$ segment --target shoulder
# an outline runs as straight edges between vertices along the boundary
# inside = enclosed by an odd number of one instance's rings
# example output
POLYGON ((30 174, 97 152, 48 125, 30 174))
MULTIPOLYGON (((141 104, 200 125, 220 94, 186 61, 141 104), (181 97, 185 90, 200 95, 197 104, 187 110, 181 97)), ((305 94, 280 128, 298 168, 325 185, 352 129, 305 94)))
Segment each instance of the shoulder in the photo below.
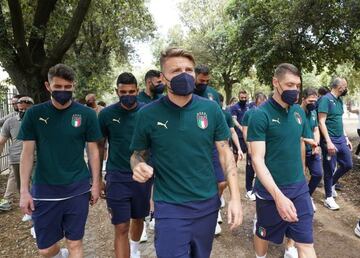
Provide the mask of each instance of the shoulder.
POLYGON ((139 114, 146 114, 154 112, 154 110, 158 109, 162 107, 163 107, 163 100, 164 102, 163 97, 159 99, 158 99, 147 104, 146 103, 140 102, 139 107, 139 114))

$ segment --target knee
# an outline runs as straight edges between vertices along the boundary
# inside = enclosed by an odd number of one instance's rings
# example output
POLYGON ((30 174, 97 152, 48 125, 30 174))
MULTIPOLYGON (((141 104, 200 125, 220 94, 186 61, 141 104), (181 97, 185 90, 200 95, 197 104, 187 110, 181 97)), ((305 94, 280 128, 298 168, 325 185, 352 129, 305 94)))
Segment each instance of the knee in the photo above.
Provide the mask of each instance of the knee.
POLYGON ((129 223, 120 223, 122 224, 115 225, 115 232, 117 236, 126 236, 126 237, 128 236, 129 228, 129 223))
POLYGON ((43 249, 39 249, 39 254, 44 257, 52 257, 56 255, 59 250, 58 246, 56 245, 54 245, 48 248, 43 249))
POLYGON ((310 257, 308 258, 316 257, 315 251, 314 249, 314 245, 312 244, 302 244, 296 243, 296 247, 297 247, 299 253, 299 257, 310 257))
POLYGON ((353 166, 352 162, 349 162, 345 164, 344 163, 343 168, 346 172, 347 171, 351 170, 353 167, 353 166))
POLYGON ((74 253, 80 251, 82 248, 82 240, 78 240, 74 241, 70 240, 67 240, 67 247, 70 253, 74 253))

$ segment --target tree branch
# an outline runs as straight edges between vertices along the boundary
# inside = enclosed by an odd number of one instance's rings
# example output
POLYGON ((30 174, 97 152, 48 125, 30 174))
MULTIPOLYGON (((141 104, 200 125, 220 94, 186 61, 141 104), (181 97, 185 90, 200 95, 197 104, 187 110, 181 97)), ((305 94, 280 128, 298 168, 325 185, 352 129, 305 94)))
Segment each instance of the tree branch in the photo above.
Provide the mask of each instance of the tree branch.
POLYGON ((91 0, 79 0, 79 3, 69 24, 63 35, 56 44, 50 53, 45 67, 46 71, 48 67, 57 63, 61 61, 62 58, 67 51, 75 41, 77 37, 82 24, 89 8, 91 0))
POLYGON ((38 0, 37 5, 35 12, 32 30, 30 35, 29 42, 29 49, 32 60, 39 60, 40 64, 44 59, 46 55, 44 47, 46 27, 50 17, 50 15, 55 8, 57 0, 38 0))
POLYGON ((10 12, 14 38, 15 43, 15 47, 18 53, 20 61, 24 68, 30 68, 32 64, 28 47, 27 46, 25 38, 25 32, 23 19, 21 7, 20 2, 17 0, 8 0, 8 4, 10 12))

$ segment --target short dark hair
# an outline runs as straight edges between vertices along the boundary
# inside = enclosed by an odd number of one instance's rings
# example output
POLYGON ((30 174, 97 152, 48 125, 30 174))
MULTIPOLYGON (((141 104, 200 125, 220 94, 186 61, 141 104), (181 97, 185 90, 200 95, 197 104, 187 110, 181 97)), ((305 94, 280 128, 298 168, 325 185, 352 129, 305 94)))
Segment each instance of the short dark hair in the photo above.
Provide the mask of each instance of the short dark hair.
POLYGON ((160 60, 160 65, 162 70, 163 68, 163 66, 167 59, 174 57, 184 57, 188 59, 195 65, 195 61, 194 57, 191 52, 188 51, 181 48, 173 47, 169 48, 168 48, 162 52, 161 51, 160 60))
POLYGON ((135 84, 137 87, 137 81, 135 77, 132 73, 126 72, 124 72, 120 74, 117 79, 116 86, 118 86, 120 84, 135 84))
POLYGON ((345 80, 346 82, 346 78, 337 76, 334 76, 331 81, 329 86, 330 86, 331 89, 335 88, 339 85, 342 80, 345 80))
POLYGON ((330 92, 330 90, 327 86, 323 86, 319 88, 318 91, 318 95, 322 96, 325 95, 330 92))
POLYGON ((145 82, 149 79, 151 79, 155 77, 160 77, 161 73, 160 71, 156 70, 149 70, 145 75, 145 82))
POLYGON ((304 89, 302 93, 303 98, 305 98, 305 99, 309 97, 314 95, 317 96, 318 96, 318 94, 315 88, 310 87, 305 89, 304 89))
POLYGON ((276 68, 274 73, 274 77, 278 78, 278 79, 283 77, 286 73, 290 73, 296 76, 301 77, 301 74, 297 67, 289 63, 280 63, 276 68))
POLYGON ((261 92, 256 92, 254 97, 255 103, 260 99, 266 100, 267 98, 267 96, 265 94, 261 92))
POLYGON ((195 67, 195 73, 196 75, 200 74, 207 75, 210 73, 210 69, 205 65, 202 64, 198 65, 195 67))
POLYGON ((56 64, 56 65, 50 68, 48 72, 48 81, 51 82, 54 77, 58 77, 68 81, 73 82, 75 81, 75 74, 74 70, 70 67, 63 64, 56 64))
POLYGON ((105 107, 106 107, 106 103, 103 101, 98 101, 98 105, 105 107))

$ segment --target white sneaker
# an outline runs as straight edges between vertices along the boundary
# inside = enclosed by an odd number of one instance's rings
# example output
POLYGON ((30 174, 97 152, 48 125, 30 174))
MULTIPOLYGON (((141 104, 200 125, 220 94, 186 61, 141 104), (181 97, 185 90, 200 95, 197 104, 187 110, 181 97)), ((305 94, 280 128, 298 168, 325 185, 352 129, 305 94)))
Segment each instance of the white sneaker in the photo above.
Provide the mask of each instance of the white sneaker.
POLYGON ((34 228, 34 226, 32 226, 30 230, 30 232, 33 238, 36 239, 36 234, 34 228))
POLYGON ((217 222, 218 224, 222 224, 223 221, 222 218, 220 210, 218 212, 217 222))
POLYGON ((314 212, 316 212, 317 209, 313 199, 311 196, 311 200, 314 212))
POLYGON ((220 200, 221 202, 221 206, 219 207, 224 208, 225 206, 225 200, 223 196, 224 195, 221 195, 220 200))
POLYGON ((221 227, 217 222, 215 230, 215 236, 220 235, 222 231, 221 227))
POLYGON ((357 222, 356 228, 355 226, 354 232, 357 237, 360 237, 360 224, 359 226, 360 221, 358 224, 357 222))
POLYGON ((68 258, 69 254, 69 252, 67 248, 62 248, 61 247, 60 252, 63 258, 68 258))
POLYGON ((140 239, 140 243, 147 242, 148 239, 146 230, 147 226, 146 228, 146 222, 144 222, 143 231, 140 239))
POLYGON ((246 198, 252 201, 255 201, 256 199, 255 193, 254 195, 252 191, 247 191, 247 193, 245 195, 246 198))
POLYGON ((31 220, 32 218, 30 215, 26 214, 25 214, 22 219, 22 222, 26 222, 31 220))
POLYGON ((296 248, 294 247, 290 247, 287 249, 285 249, 284 258, 298 258, 298 252, 296 248))
POLYGON ((332 197, 336 198, 338 195, 336 189, 335 191, 335 186, 336 185, 332 186, 332 197))
POLYGON ((155 218, 153 218, 149 223, 149 228, 150 230, 154 230, 155 228, 155 218))
POLYGON ((329 208, 331 210, 338 210, 340 208, 338 204, 335 201, 333 197, 329 197, 325 199, 324 203, 325 207, 329 208))
POLYGON ((140 252, 140 251, 135 252, 137 253, 132 253, 130 254, 130 258, 140 258, 141 257, 140 252))

